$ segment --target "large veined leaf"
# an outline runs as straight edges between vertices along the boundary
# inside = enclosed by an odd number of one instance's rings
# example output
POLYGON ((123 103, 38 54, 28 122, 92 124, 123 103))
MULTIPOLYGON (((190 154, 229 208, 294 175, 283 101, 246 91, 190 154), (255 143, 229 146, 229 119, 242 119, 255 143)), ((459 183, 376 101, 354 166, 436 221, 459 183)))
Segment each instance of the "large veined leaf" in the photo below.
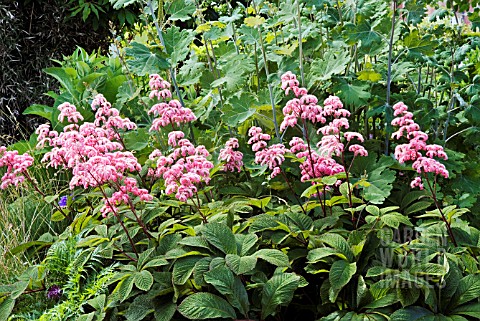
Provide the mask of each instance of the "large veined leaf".
POLYGON ((142 271, 134 274, 134 282, 138 289, 145 291, 151 290, 150 289, 153 284, 154 280, 152 275, 148 270, 144 270, 142 271))
POLYGON ((300 283, 300 277, 293 273, 286 273, 282 274, 275 275, 265 283, 262 293, 262 300, 261 298, 262 310, 261 315, 263 320, 270 315, 275 313, 277 308, 281 305, 287 304, 292 300, 295 290, 299 287, 300 283))
POLYGON ((224 266, 219 266, 204 274, 204 278, 206 282, 214 286, 217 291, 226 296, 227 299, 231 305, 239 310, 246 318, 249 310, 249 304, 248 295, 244 286, 239 277, 234 275, 231 270, 224 266))
POLYGON ((170 321, 175 313, 177 307, 175 303, 169 301, 162 304, 156 305, 155 307, 155 311, 154 315, 155 317, 155 321, 170 321))
POLYGON ((226 254, 237 254, 237 248, 234 235, 230 228, 225 224, 214 222, 205 225, 202 231, 202 235, 206 238, 208 242, 221 251, 226 254))
POLYGON ((366 104, 368 100, 371 96, 369 89, 369 84, 364 82, 359 81, 355 81, 350 83, 343 79, 341 79, 334 85, 333 89, 345 104, 355 106, 360 106, 366 104))
POLYGON ((340 253, 335 249, 334 249, 327 247, 320 247, 322 248, 317 248, 310 250, 307 256, 309 263, 316 263, 327 257, 336 255, 342 259, 346 260, 347 259, 344 255, 340 253))
POLYGON ((0 303, 0 320, 7 320, 11 313, 15 305, 15 300, 8 296, 1 302, 0 303))
POLYGON ((472 274, 466 276, 461 279, 459 283, 456 291, 451 301, 452 306, 454 307, 468 302, 479 297, 480 295, 480 275, 476 274, 472 274))
POLYGON ((204 63, 198 61, 198 57, 195 55, 183 63, 179 71, 177 79, 179 85, 186 86, 199 83, 199 82, 203 72, 206 69, 204 63))
POLYGON ((190 15, 194 13, 196 9, 195 5, 193 1, 183 0, 174 0, 171 2, 165 2, 165 12, 170 15, 169 20, 175 21, 176 20, 185 21, 191 19, 190 15))
POLYGON ((404 47, 408 48, 409 54, 416 58, 420 58, 423 56, 430 56, 434 54, 434 48, 436 43, 431 40, 432 36, 430 35, 420 36, 418 30, 414 30, 404 38, 404 47))
POLYGON ((126 133, 123 137, 123 141, 127 150, 134 151, 139 151, 143 149, 148 146, 149 137, 149 133, 147 129, 145 128, 139 128, 135 131, 131 131, 126 133))
POLYGON ((354 312, 342 311, 335 311, 327 316, 320 319, 319 321, 384 321, 388 320, 384 315, 375 313, 360 313, 358 314, 354 312))
POLYGON ((189 52, 189 47, 194 38, 194 35, 192 31, 187 29, 179 30, 181 29, 175 26, 172 26, 166 30, 164 34, 164 40, 167 53, 170 55, 171 63, 174 67, 180 62, 184 61, 187 56, 189 52))
POLYGON ((350 60, 348 51, 344 50, 337 54, 331 50, 330 50, 325 53, 323 57, 312 62, 312 66, 310 72, 311 82, 315 83, 316 82, 328 80, 334 75, 339 75, 344 72, 346 67, 350 60))
POLYGON ((121 281, 120 281, 113 292, 117 294, 119 301, 122 302, 127 299, 132 291, 134 283, 134 278, 131 274, 121 281))
POLYGON ((191 257, 186 257, 178 259, 175 263, 173 269, 173 281, 175 284, 182 285, 186 283, 186 282, 190 277, 192 273, 196 263, 200 260, 198 256, 189 256, 191 257))
POLYGON ((337 234, 329 233, 325 233, 318 238, 318 241, 320 241, 332 247, 337 250, 337 252, 344 255, 349 262, 353 261, 354 255, 351 249, 349 244, 347 242, 341 235, 337 234))
POLYGON ((235 238, 237 243, 238 253, 242 256, 246 256, 250 250, 254 247, 258 240, 258 238, 256 234, 235 234, 235 238))
POLYGON ((257 262, 257 259, 253 256, 245 256, 241 257, 237 255, 233 254, 228 254, 225 258, 227 266, 236 274, 239 275, 252 271, 255 267, 257 262))
POLYGON ((163 53, 157 48, 153 48, 151 49, 140 43, 136 42, 132 42, 130 48, 126 48, 126 54, 130 57, 132 57, 132 59, 127 60, 127 64, 131 70, 140 76, 143 76, 149 74, 157 73, 161 70, 165 70, 169 68, 169 64, 165 58, 163 53))
POLYGON ((469 316, 474 318, 478 320, 480 319, 480 303, 476 302, 476 303, 467 304, 459 306, 452 311, 452 313, 469 316))
POLYGON ((279 267, 288 267, 290 266, 288 256, 284 253, 279 250, 275 249, 261 249, 253 254, 254 257, 263 259, 264 260, 270 263, 279 267))
POLYGON ((255 114, 256 108, 254 107, 255 99, 252 95, 244 92, 242 92, 240 96, 233 96, 228 102, 223 110, 224 114, 222 118, 223 118, 226 124, 233 127, 236 127, 244 122, 249 118, 255 114))
POLYGON ((395 172, 388 168, 396 162, 390 157, 382 156, 375 162, 375 155, 370 155, 366 157, 357 158, 356 161, 352 167, 352 170, 359 175, 364 175, 365 171, 367 174, 367 184, 364 185, 364 199, 373 204, 382 204, 389 195, 393 187, 392 183, 395 179, 395 172))
POLYGON ((382 38, 377 31, 375 31, 373 27, 366 19, 357 25, 350 23, 345 24, 345 29, 349 40, 352 44, 359 41, 361 42, 361 47, 365 49, 370 49, 375 45, 382 44, 382 38))
POLYGON ((142 295, 136 297, 132 303, 128 305, 128 308, 125 314, 127 321, 140 321, 144 319, 147 315, 154 312, 154 308, 152 298, 147 295, 142 295))
POLYGON ((356 266, 356 262, 352 263, 348 263, 347 261, 343 260, 336 260, 332 265, 330 269, 329 275, 329 279, 331 286, 329 293, 329 298, 331 302, 335 302, 336 299, 341 289, 350 281, 352 277, 356 272, 357 268, 356 266))
POLYGON ((22 113, 25 115, 37 115, 47 119, 47 120, 51 120, 52 116, 53 108, 49 106, 37 104, 34 104, 25 109, 26 110, 22 113))
POLYGON ((411 306, 406 308, 398 310, 391 315, 390 321, 412 321, 423 320, 427 321, 428 320, 435 321, 434 317, 434 313, 424 308, 416 306, 411 306), (431 317, 433 318, 428 318, 431 317))
POLYGON ((235 319, 236 315, 232 306, 224 299, 216 295, 209 293, 201 292, 188 296, 178 307, 178 311, 184 316, 189 319, 197 320, 215 318, 222 318, 235 319))

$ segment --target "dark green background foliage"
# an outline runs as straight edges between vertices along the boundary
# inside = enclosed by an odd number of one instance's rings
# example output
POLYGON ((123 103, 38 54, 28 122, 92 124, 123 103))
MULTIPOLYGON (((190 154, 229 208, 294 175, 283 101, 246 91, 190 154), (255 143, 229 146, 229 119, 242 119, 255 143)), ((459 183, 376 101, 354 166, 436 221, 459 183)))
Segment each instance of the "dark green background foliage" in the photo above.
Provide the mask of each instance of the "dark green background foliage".
POLYGON ((33 103, 50 105, 53 101, 43 94, 58 87, 52 79, 41 70, 52 65, 51 59, 61 59, 63 55, 70 55, 78 45, 90 51, 101 48, 105 53, 109 44, 108 40, 110 33, 108 26, 94 30, 91 23, 85 23, 80 16, 70 17, 72 13, 69 6, 64 1, 54 0, 36 0, 32 1, 0 1, 0 143, 4 144, 22 138, 31 133, 38 122, 30 117, 29 119, 21 115, 24 110, 33 103))

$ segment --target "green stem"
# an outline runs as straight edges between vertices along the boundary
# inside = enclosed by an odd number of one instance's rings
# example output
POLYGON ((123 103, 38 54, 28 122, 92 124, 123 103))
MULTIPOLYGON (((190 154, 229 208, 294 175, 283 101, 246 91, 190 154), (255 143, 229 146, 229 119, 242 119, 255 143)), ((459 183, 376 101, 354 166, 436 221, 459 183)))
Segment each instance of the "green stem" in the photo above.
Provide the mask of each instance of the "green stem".
POLYGON ((299 52, 299 60, 300 68, 301 82, 301 86, 304 87, 305 85, 304 75, 303 56, 303 46, 302 42, 303 42, 302 36, 301 19, 301 13, 300 0, 296 1, 297 10, 298 28, 298 32, 299 52))
POLYGON ((385 143, 385 155, 388 155, 389 151, 389 128, 392 126, 389 123, 389 115, 391 112, 390 100, 391 90, 391 85, 392 63, 392 57, 393 49, 394 35, 396 19, 396 14, 397 0, 392 0, 393 7, 392 22, 391 26, 391 30, 389 44, 388 60, 387 79, 386 105, 386 111, 385 115, 386 119, 385 130, 386 128, 385 143))
MULTIPOLYGON (((153 1, 149 0, 147 4, 150 10, 155 27, 164 52, 167 53, 164 39, 153 9, 152 2, 153 1)), ((175 89, 176 94, 179 99, 181 106, 185 108, 185 104, 183 100, 183 98, 180 92, 176 79, 174 67, 171 65, 169 69, 170 70, 170 74, 172 81, 172 83, 175 89)), ((195 141, 194 133, 192 124, 189 121, 190 137, 192 143, 196 144, 195 141)))

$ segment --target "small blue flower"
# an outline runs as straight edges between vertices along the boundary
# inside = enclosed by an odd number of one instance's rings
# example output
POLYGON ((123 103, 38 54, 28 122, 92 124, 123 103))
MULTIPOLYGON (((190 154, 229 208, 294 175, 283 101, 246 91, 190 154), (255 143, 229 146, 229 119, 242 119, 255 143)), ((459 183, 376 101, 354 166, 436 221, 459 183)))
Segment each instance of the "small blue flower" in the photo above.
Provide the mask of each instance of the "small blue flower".
POLYGON ((67 205, 67 201, 68 197, 66 196, 62 196, 60 199, 59 203, 57 204, 61 207, 66 207, 67 205))

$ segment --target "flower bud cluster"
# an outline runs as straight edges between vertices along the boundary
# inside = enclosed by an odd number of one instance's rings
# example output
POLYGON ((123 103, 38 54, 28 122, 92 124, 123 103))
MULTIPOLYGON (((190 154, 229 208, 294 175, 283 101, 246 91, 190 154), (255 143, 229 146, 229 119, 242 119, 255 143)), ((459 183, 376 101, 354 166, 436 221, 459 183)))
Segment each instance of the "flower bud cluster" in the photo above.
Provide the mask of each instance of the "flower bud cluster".
POLYGON ((271 178, 273 178, 281 172, 280 166, 281 166, 285 159, 284 155, 288 151, 283 144, 275 144, 267 147, 267 141, 270 140, 270 135, 262 133, 262 129, 254 126, 250 128, 248 134, 251 138, 249 139, 248 144, 252 144, 252 150, 256 152, 255 155, 255 163, 262 165, 267 165, 270 170, 272 170, 271 178))
MULTIPOLYGON (((433 158, 436 157, 447 160, 448 158, 442 146, 434 144, 427 144, 428 135, 420 130, 419 126, 413 119, 413 114, 408 112, 408 108, 402 101, 393 106, 394 114, 395 117, 391 124, 399 127, 397 131, 392 134, 392 138, 399 140, 404 136, 408 141, 408 143, 396 145, 394 156, 400 163, 404 163, 408 161, 413 161, 412 167, 420 174, 432 173, 438 175, 448 178, 449 173, 444 165, 433 158), (424 152, 425 156, 421 153, 424 152)), ((416 177, 410 184, 412 188, 417 187, 424 188, 420 177, 416 177)))
POLYGON ((169 89, 171 84, 164 80, 157 74, 151 74, 149 84, 152 91, 149 96, 151 99, 156 98, 163 101, 152 106, 148 113, 158 117, 153 120, 150 131, 159 131, 161 128, 169 125, 178 127, 181 123, 185 123, 195 121, 196 117, 190 109, 182 106, 178 100, 174 99, 167 102, 167 98, 171 98, 172 95, 169 89))
POLYGON ((27 153, 19 155, 17 150, 11 151, 7 151, 5 146, 0 146, 0 167, 6 167, 6 171, 1 180, 0 188, 5 189, 11 185, 17 186, 24 181, 25 177, 24 174, 27 170, 33 163, 34 159, 27 153))
POLYGON ((164 178, 166 188, 165 193, 170 194, 175 193, 175 197, 179 200, 184 202, 191 198, 198 191, 198 187, 202 182, 208 184, 210 180, 210 170, 214 165, 207 159, 210 155, 206 148, 202 145, 195 147, 189 140, 184 138, 184 133, 180 131, 169 132, 168 139, 168 143, 171 147, 175 147, 171 153, 164 157, 158 149, 151 153, 149 158, 154 161, 156 168, 149 170, 148 175, 154 178, 164 178))
POLYGON ((308 94, 306 88, 299 88, 299 83, 295 75, 291 72, 287 72, 281 77, 282 83, 282 88, 287 95, 292 91, 296 97, 288 101, 283 111, 285 117, 280 127, 282 132, 288 127, 292 127, 297 125, 297 118, 302 119, 302 122, 305 126, 305 121, 309 120, 313 123, 325 124, 316 133, 322 136, 318 142, 316 150, 308 146, 309 143, 298 137, 293 137, 289 144, 290 146, 290 152, 295 154, 299 158, 305 158, 305 160, 300 166, 302 174, 301 180, 304 181, 325 176, 333 175, 345 171, 344 166, 340 165, 333 157, 341 157, 344 153, 346 149, 354 154, 354 158, 358 156, 367 156, 368 154, 364 147, 358 144, 350 144, 353 139, 363 142, 364 140, 361 134, 354 132, 343 132, 350 127, 347 117, 350 117, 350 112, 343 108, 343 104, 337 96, 329 96, 323 103, 323 107, 318 105, 318 101, 316 97, 308 94), (327 123, 328 118, 332 120, 327 123))
POLYGON ((224 148, 220 152, 218 159, 220 161, 225 162, 223 169, 225 171, 229 171, 233 172, 236 170, 240 172, 243 165, 243 153, 234 149, 239 148, 238 139, 234 138, 230 138, 226 143, 224 148))

